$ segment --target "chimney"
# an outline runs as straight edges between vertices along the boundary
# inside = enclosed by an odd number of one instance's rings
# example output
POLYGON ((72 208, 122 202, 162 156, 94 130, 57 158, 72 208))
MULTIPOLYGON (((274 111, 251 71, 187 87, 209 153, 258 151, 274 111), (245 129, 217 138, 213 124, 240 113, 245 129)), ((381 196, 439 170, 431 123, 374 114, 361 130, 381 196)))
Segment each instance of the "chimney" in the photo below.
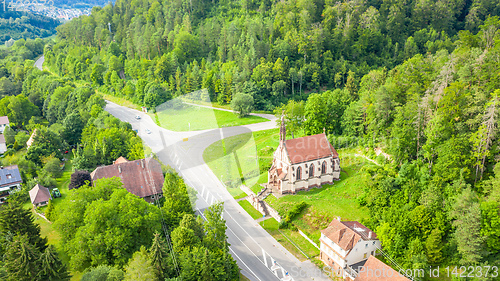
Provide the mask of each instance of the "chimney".
POLYGON ((141 166, 144 170, 144 160, 143 159, 139 160, 141 161, 141 166))
POLYGON ((372 239, 372 231, 369 231, 368 238, 371 239, 372 239))
POLYGON ((341 217, 339 216, 337 216, 337 220, 340 221, 341 221, 341 217))
POLYGON ((119 173, 121 174, 122 173, 121 166, 118 166, 119 173))

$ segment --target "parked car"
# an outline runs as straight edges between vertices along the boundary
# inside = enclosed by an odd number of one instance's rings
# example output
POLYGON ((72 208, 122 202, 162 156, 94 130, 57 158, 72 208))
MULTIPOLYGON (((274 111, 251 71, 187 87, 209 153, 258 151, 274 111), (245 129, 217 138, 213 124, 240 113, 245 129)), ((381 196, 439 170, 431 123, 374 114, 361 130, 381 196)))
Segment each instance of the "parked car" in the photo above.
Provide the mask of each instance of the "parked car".
POLYGON ((134 118, 137 120, 140 120, 141 118, 142 117, 138 115, 134 118))
POLYGON ((151 131, 149 129, 145 129, 145 131, 147 134, 151 134, 151 131))

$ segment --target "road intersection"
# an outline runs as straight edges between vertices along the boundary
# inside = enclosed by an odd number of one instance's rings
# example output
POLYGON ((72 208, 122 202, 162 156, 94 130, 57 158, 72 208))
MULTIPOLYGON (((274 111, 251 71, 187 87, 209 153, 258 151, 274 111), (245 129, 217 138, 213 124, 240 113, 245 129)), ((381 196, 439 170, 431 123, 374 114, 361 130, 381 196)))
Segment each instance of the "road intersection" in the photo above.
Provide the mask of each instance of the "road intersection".
POLYGON ((211 144, 221 139, 246 133, 275 128, 277 119, 271 115, 259 115, 271 121, 240 126, 199 131, 181 132, 170 131, 160 127, 146 114, 136 110, 120 106, 108 101, 105 110, 122 121, 130 123, 132 127, 163 163, 172 167, 183 177, 187 184, 196 189, 198 193, 196 204, 197 213, 202 215, 202 211, 215 202, 224 202, 224 212, 223 216, 226 221, 228 241, 231 253, 237 262, 243 274, 251 280, 331 280, 310 261, 301 262, 280 244, 245 212, 229 193, 224 185, 214 174, 203 159, 203 151, 211 144), (138 121, 134 116, 142 116, 138 121), (150 130, 149 134, 145 130, 150 130))

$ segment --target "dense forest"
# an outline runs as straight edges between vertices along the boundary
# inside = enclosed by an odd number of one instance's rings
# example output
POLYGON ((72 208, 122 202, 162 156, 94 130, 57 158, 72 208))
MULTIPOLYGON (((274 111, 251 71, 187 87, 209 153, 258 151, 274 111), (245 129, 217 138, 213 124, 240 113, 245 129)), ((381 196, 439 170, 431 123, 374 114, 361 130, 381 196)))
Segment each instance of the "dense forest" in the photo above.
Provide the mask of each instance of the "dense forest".
POLYGON ((404 268, 425 268, 432 265, 459 265, 498 264, 500 254, 499 233, 500 213, 498 151, 499 72, 500 6, 497 1, 478 0, 472 1, 252 1, 120 1, 102 8, 94 8, 92 15, 74 20, 58 28, 58 41, 45 47, 48 66, 59 75, 78 81, 87 81, 103 92, 125 98, 153 108, 171 98, 205 88, 211 101, 227 105, 237 93, 252 95, 257 109, 280 112, 284 109, 290 131, 303 130, 306 135, 320 133, 325 128, 334 145, 352 143, 367 148, 369 154, 377 147, 391 155, 382 167, 365 170, 372 176, 372 183, 360 190, 359 204, 369 208, 371 218, 364 223, 377 232, 388 255, 404 268))
POLYGON ((57 20, 41 15, 19 11, 13 11, 6 9, 0 9, 0 44, 10 40, 42 38, 50 36, 56 33, 55 28, 61 23, 57 20))

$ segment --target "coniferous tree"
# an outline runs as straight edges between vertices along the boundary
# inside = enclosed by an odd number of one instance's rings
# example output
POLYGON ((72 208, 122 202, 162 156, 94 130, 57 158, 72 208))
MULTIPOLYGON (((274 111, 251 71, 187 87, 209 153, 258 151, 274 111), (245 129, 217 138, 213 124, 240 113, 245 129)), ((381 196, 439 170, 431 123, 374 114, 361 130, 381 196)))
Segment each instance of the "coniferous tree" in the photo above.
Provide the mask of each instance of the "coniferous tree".
POLYGON ((40 253, 37 247, 31 244, 27 234, 15 236, 12 242, 10 243, 4 256, 4 266, 7 272, 7 280, 18 281, 29 281, 36 280, 40 269, 40 253))
POLYGON ((40 270, 37 276, 42 280, 69 280, 71 276, 69 274, 65 265, 61 261, 55 249, 51 244, 45 250, 40 256, 40 270))
POLYGON ((44 251, 47 243, 47 239, 40 236, 40 226, 34 222, 33 213, 28 209, 23 208, 22 203, 12 200, 7 204, 0 208, 0 234, 4 235, 8 233, 15 235, 27 235, 30 244, 36 247, 40 251, 44 251))

